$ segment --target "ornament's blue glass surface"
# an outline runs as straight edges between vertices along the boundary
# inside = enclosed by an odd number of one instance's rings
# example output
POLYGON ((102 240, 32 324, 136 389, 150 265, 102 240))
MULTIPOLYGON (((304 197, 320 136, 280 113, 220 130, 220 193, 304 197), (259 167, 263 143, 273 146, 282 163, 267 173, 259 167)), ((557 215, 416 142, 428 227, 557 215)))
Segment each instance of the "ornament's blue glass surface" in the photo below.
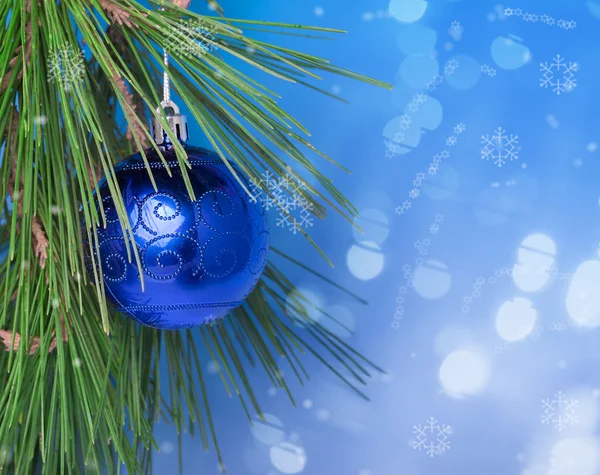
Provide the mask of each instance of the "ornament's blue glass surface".
MULTIPOLYGON (((147 155, 158 190, 154 190, 140 154, 133 155, 114 168, 142 265, 145 289, 142 293, 137 264, 134 259, 129 263, 121 228, 105 178, 100 182, 99 189, 107 220, 107 227, 98 229, 99 256, 108 297, 119 309, 143 324, 160 329, 182 329, 213 321, 241 304, 255 287, 266 265, 269 243, 268 219, 259 200, 252 200, 243 189, 217 154, 205 149, 184 145, 192 167, 188 172, 197 201, 190 201, 173 149, 163 152, 173 176, 169 176, 155 151, 148 151, 147 155)), ((243 173, 236 168, 237 175, 245 181, 243 173)))

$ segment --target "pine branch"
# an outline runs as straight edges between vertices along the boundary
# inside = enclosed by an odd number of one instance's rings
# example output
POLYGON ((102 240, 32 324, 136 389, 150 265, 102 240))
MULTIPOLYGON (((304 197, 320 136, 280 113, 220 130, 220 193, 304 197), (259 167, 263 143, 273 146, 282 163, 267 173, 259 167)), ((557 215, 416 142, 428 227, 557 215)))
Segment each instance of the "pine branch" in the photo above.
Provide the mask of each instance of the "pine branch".
POLYGON ((216 29, 214 45, 220 53, 189 57, 175 50, 169 72, 174 88, 226 162, 236 162, 252 180, 268 169, 282 176, 294 162, 324 186, 306 193, 310 199, 323 197, 322 210, 331 202, 349 216, 356 211, 302 152, 305 146, 326 159, 304 139, 309 132, 279 105, 277 94, 265 88, 259 79, 245 75, 222 58, 228 55, 273 76, 310 87, 322 72, 340 74, 380 86, 384 84, 341 69, 320 58, 250 39, 236 25, 258 26, 269 31, 331 31, 326 29, 198 16, 183 9, 180 0, 161 11, 149 11, 134 0, 65 0, 43 2, 36 12, 41 23, 27 29, 26 8, 0 9, 0 23, 14 40, 0 49, 0 73, 4 76, 0 93, 0 125, 11 130, 11 105, 18 96, 20 117, 0 170, 16 200, 11 223, 31 228, 32 235, 18 237, 14 228, 10 229, 9 258, 0 263, 0 326, 0 340, 7 348, 0 358, 0 408, 0 447, 16 448, 9 472, 29 473, 33 466, 40 474, 118 473, 123 464, 131 474, 149 473, 151 450, 157 448, 152 428, 159 415, 178 428, 198 432, 204 449, 214 448, 221 461, 218 445, 218 418, 213 414, 204 369, 210 358, 216 362, 224 385, 248 413, 262 413, 256 386, 247 371, 256 365, 276 387, 283 388, 294 402, 288 377, 283 378, 279 355, 292 370, 285 373, 304 383, 308 377, 302 354, 310 354, 360 395, 368 374, 379 369, 310 317, 311 302, 291 294, 295 288, 270 260, 258 286, 244 304, 215 325, 179 332, 162 332, 141 326, 108 308, 102 278, 96 269, 93 285, 87 277, 83 249, 107 219, 105 209, 96 210, 92 193, 101 168, 114 202, 114 210, 126 233, 128 223, 113 166, 125 157, 135 143, 148 135, 141 125, 147 109, 156 118, 163 64, 161 50, 176 36, 189 47, 194 40, 177 32, 182 17, 199 20, 216 29), (92 56, 78 81, 49 83, 47 60, 53 50, 64 47, 78 52, 78 38, 84 40, 92 56), (26 239, 44 228, 48 241, 46 267, 31 264, 37 251, 26 239), (131 130, 123 132, 115 118, 120 107, 131 130), (43 128, 34 121, 42 114, 48 118, 43 128), (160 365, 166 356, 168 372, 160 365), (19 206, 23 207, 23 219, 18 219, 19 206))
POLYGON ((101 6, 107 13, 110 19, 119 25, 124 25, 133 28, 138 27, 135 23, 131 21, 129 13, 120 6, 111 0, 99 0, 101 6))

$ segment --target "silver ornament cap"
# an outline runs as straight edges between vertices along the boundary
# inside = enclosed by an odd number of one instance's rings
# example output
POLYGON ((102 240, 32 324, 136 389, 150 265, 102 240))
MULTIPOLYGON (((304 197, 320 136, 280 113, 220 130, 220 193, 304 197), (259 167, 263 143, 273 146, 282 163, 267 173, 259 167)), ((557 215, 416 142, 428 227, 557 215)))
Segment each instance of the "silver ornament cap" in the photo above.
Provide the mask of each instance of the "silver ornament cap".
MULTIPOLYGON (((187 142, 189 136, 187 116, 180 114, 180 109, 173 101, 169 100, 161 102, 161 107, 165 112, 169 127, 180 142, 187 142)), ((162 146, 172 145, 166 131, 162 126, 160 122, 157 118, 152 118, 152 132, 153 138, 157 145, 162 146)), ((160 107, 156 111, 160 113, 160 107)))

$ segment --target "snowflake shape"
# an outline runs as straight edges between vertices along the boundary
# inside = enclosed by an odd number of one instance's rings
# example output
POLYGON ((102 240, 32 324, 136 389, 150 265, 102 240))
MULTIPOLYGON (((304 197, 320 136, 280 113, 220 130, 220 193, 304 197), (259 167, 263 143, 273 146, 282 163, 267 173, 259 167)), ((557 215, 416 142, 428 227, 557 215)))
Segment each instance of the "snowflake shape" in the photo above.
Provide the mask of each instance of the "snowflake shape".
POLYGON ((404 115, 400 117, 399 128, 402 130, 407 130, 410 126, 411 122, 411 118, 409 116, 405 115, 404 115))
POLYGON ((499 126, 492 136, 484 135, 481 137, 482 141, 481 158, 487 161, 491 159, 498 167, 502 167, 507 161, 512 161, 518 159, 518 152, 517 148, 518 142, 518 136, 512 134, 508 137, 505 131, 499 126))
POLYGON ((429 175, 433 176, 434 175, 438 172, 439 169, 439 165, 434 163, 433 163, 429 166, 428 171, 429 175))
POLYGON ((566 330, 570 327, 566 324, 558 322, 554 322, 549 325, 549 327, 550 331, 561 332, 567 331, 566 330))
POLYGON ((421 185, 426 176, 425 173, 420 172, 418 173, 417 173, 414 180, 413 181, 413 186, 417 187, 421 185))
POLYGON ((197 57, 205 55, 206 53, 217 49, 216 43, 215 30, 214 26, 202 20, 192 19, 178 22, 174 29, 169 32, 167 38, 166 50, 178 53, 188 57, 197 57))
POLYGON ((415 188, 411 190, 410 190, 408 194, 409 198, 413 200, 419 197, 420 193, 420 192, 419 188, 415 188))
POLYGON ((432 416, 426 423, 413 426, 413 434, 415 437, 411 444, 414 450, 423 451, 432 458, 437 455, 441 455, 450 449, 450 442, 449 438, 452 433, 452 428, 448 425, 441 425, 432 416))
POLYGON ((48 69, 48 82, 60 83, 68 91, 72 90, 73 85, 82 81, 85 73, 85 64, 84 55, 81 50, 74 50, 71 45, 67 45, 57 48, 52 48, 47 61, 48 69))
POLYGON ((505 8, 504 11, 504 16, 509 17, 513 15, 514 13, 513 9, 511 8, 505 8))
POLYGON ((523 14, 523 12, 521 8, 516 8, 515 10, 514 8, 513 14, 514 16, 521 17, 523 14))
POLYGON ((470 312, 470 306, 466 304, 464 304, 461 308, 462 313, 467 314, 470 312))
POLYGON ((567 29, 567 21, 566 21, 563 19, 559 19, 556 23, 559 28, 567 29))
POLYGON ((410 281, 412 279, 413 275, 412 265, 406 264, 404 266, 403 264, 402 270, 404 278, 406 281, 410 281))
POLYGON ((458 68, 459 64, 458 60, 454 59, 452 59, 445 65, 444 70, 444 74, 447 75, 453 75, 456 71, 458 68))
POLYGON ((431 240, 429 238, 425 238, 421 240, 417 240, 414 244, 415 249, 418 251, 421 256, 425 256, 428 252, 428 248, 429 248, 431 244, 431 240))
POLYGON ((438 86, 442 84, 443 80, 443 76, 437 75, 431 80, 431 81, 426 84, 426 88, 428 91, 432 91, 436 90, 438 86))
POLYGON ((461 25, 460 22, 455 20, 451 22, 450 30, 457 30, 461 29, 461 25))
POLYGON ((466 129, 466 126, 463 122, 459 123, 453 128, 453 132, 455 135, 459 135, 463 133, 466 129))
POLYGON ((206 319, 204 323, 206 325, 207 325, 212 328, 212 327, 216 326, 219 321, 222 318, 220 317, 216 317, 211 313, 206 319))
POLYGON ((484 64, 481 68, 481 72, 486 75, 490 77, 494 77, 496 74, 496 69, 484 64))
POLYGON ((439 233, 440 229, 440 227, 438 223, 434 223, 430 225, 430 227, 429 231, 431 235, 436 235, 439 233))
POLYGON ((408 105, 407 106, 406 110, 411 113, 416 113, 419 109, 419 103, 412 99, 408 105))
POLYGON ((579 403, 578 399, 571 398, 567 398, 565 394, 559 391, 555 394, 553 398, 543 399, 541 408, 542 406, 543 411, 541 419, 542 424, 552 425, 554 429, 558 430, 560 432, 565 429, 568 425, 573 425, 579 423, 579 418, 577 414, 577 410, 579 403))
POLYGON ((554 21, 554 19, 548 15, 547 14, 543 14, 542 16, 541 14, 540 21, 543 23, 550 25, 550 23, 554 21))
POLYGON ((447 150, 442 150, 444 151, 440 152, 439 157, 443 160, 449 158, 450 154, 447 150))
POLYGON ((449 136, 446 140, 446 146, 452 147, 453 146, 457 143, 457 138, 454 136, 449 136))
POLYGON ((396 214, 401 215, 403 214, 411 208, 411 203, 409 200, 405 200, 400 206, 396 207, 395 212, 396 214))
POLYGON ((540 64, 540 70, 543 74, 540 80, 540 86, 543 88, 551 87, 553 91, 558 95, 565 91, 569 92, 577 86, 575 77, 574 76, 578 69, 578 64, 572 62, 566 63, 564 59, 558 54, 550 63, 546 62, 540 64))
POLYGON ((391 327, 394 329, 398 329, 400 326, 400 322, 398 320, 394 320, 391 324, 391 327))
POLYGON ((441 214, 437 214, 434 218, 434 222, 440 224, 438 223, 442 223, 444 219, 444 216, 441 214))
POLYGON ((427 95, 426 95, 422 93, 416 93, 414 97, 414 101, 418 103, 418 104, 422 104, 426 102, 427 100, 427 95))
POLYGON ((250 186, 252 192, 261 202, 266 210, 276 208, 278 212, 278 216, 276 221, 276 225, 287 229, 294 234, 296 234, 303 229, 314 226, 314 213, 313 215, 314 204, 303 197, 303 191, 307 189, 305 183, 297 180, 289 174, 278 179, 268 171, 263 174, 259 182, 252 180, 250 186))

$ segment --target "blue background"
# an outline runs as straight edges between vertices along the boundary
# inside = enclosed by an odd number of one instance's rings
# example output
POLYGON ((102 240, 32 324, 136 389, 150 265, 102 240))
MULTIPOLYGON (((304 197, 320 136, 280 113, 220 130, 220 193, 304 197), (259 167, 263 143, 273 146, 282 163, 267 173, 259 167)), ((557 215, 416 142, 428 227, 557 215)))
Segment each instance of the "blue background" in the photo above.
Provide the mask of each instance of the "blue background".
MULTIPOLYGON (((272 36, 272 41, 331 59, 334 64, 395 84, 392 92, 337 77, 325 76, 321 86, 351 101, 347 105, 257 72, 253 75, 284 96, 280 103, 312 131, 312 143, 354 172, 350 176, 314 156, 310 156, 360 210, 363 236, 335 214, 307 230, 336 265, 332 270, 300 235, 274 225, 273 243, 370 301, 367 307, 290 267, 292 281, 318 304, 330 309, 355 331, 352 336, 331 327, 390 373, 372 378, 366 390, 371 400, 368 404, 342 386, 312 358, 305 358, 313 379, 304 388, 291 381, 298 407, 294 408, 284 394, 275 392, 258 370, 253 377, 270 424, 249 427, 237 399, 228 397, 217 375, 211 372, 212 401, 228 472, 234 475, 296 473, 311 475, 590 475, 600 473, 597 324, 600 302, 594 291, 600 281, 598 206, 598 96, 594 89, 600 80, 597 53, 600 4, 580 1, 521 2, 502 6, 486 0, 441 1, 395 0, 384 2, 322 0, 318 3, 265 0, 254 2, 222 2, 227 16, 327 26, 349 30, 334 41, 272 36), (559 54, 577 65, 577 87, 560 95, 540 87, 540 65, 559 54), (481 159, 482 135, 490 135, 499 127, 518 137, 518 159, 500 167, 481 159), (450 449, 429 454, 415 446, 415 427, 432 417, 449 427, 450 449), (578 22, 570 30, 502 14, 506 7, 578 22), (413 119, 396 156, 386 158, 386 148, 405 112, 413 119), (419 195, 405 214, 394 211, 406 198, 417 172, 426 172, 419 195), (460 66, 434 90, 426 91, 426 84, 454 58, 460 66), (402 311, 397 310, 398 289, 406 284, 402 268, 421 257, 405 293, 402 311), (426 173, 433 156, 446 149, 451 153, 434 176, 426 173), (524 264, 559 274, 554 279, 538 274, 513 277, 524 264), (420 91, 429 96, 417 114, 405 111, 414 94, 420 91), (452 148, 444 143, 459 122, 467 126, 452 148), (414 242, 426 238, 432 240, 425 256, 420 256, 414 242), (480 294, 467 301, 477 276, 483 277, 480 294), (436 215, 444 216, 438 234, 429 233, 436 215), (551 403, 552 419, 543 424, 545 398, 551 403), (564 409, 555 398, 562 391, 573 405, 564 409), (494 77, 480 73, 484 63, 497 70, 494 77), (555 423, 571 409, 564 427, 555 423), (510 274, 493 277, 505 265, 510 274), (460 31, 450 29, 452 21, 460 22, 460 31)), ((203 453, 199 440, 183 436, 184 474, 219 474, 215 453, 203 453)), ((178 469, 175 430, 161 423, 155 431, 162 450, 155 457, 155 474, 172 474, 178 469)), ((190 129, 197 145, 207 145, 195 124, 190 129)), ((198 0, 190 7, 198 13, 209 13, 198 0)), ((436 444, 438 434, 427 435, 436 444)))

